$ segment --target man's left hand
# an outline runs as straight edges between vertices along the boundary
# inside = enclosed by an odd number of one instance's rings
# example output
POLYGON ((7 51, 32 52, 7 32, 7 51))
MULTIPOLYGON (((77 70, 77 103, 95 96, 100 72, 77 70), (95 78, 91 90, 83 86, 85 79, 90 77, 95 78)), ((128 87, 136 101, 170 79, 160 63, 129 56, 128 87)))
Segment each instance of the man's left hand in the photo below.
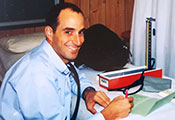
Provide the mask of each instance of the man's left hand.
POLYGON ((85 91, 84 97, 86 104, 87 109, 92 113, 94 114, 97 113, 97 112, 94 107, 95 105, 95 103, 97 103, 104 107, 105 107, 110 103, 110 99, 103 91, 99 91, 89 90, 87 91, 85 91))

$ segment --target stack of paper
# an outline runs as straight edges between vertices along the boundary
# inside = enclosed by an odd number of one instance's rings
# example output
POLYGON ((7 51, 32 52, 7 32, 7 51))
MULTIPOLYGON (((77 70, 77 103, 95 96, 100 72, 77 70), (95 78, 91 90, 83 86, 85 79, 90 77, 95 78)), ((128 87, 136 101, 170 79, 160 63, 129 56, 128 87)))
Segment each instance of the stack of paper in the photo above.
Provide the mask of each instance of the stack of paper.
POLYGON ((135 94, 134 96, 133 94, 134 100, 134 107, 132 109, 131 113, 138 114, 145 116, 157 109, 166 104, 167 103, 169 103, 175 96, 175 92, 174 92, 169 95, 161 99, 153 98, 141 95, 135 94))

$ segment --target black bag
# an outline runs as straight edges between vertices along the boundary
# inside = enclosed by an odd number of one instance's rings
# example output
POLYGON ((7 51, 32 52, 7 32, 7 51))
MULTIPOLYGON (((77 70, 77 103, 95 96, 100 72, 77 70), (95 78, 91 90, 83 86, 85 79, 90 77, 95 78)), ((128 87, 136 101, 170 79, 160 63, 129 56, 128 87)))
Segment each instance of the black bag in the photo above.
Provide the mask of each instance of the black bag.
POLYGON ((77 67, 83 64, 95 70, 104 71, 116 69, 121 69, 129 60, 129 53, 130 53, 128 48, 124 43, 118 36, 118 35, 105 26, 101 24, 96 24, 86 29, 84 34, 85 36, 85 41, 84 43, 80 49, 79 53, 75 61, 75 64, 77 67))

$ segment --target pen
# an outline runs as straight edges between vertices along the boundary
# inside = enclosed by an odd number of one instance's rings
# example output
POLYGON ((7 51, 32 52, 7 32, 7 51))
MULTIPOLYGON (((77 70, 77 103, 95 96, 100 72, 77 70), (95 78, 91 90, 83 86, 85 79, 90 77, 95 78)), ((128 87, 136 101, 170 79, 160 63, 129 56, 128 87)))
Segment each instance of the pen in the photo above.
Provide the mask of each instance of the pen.
POLYGON ((129 97, 128 96, 128 89, 126 89, 125 92, 125 98, 129 97))

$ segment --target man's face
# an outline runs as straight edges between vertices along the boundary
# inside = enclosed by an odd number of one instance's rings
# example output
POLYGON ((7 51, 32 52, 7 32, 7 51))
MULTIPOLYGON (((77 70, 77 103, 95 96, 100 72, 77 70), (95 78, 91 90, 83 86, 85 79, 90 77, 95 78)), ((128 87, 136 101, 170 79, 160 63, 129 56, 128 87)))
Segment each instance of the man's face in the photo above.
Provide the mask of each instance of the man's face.
POLYGON ((77 57, 78 53, 79 50, 84 41, 84 33, 83 33, 85 28, 84 27, 84 18, 82 14, 80 13, 75 12, 68 8, 63 10, 60 13, 58 23, 59 23, 57 27, 56 31, 53 35, 53 39, 52 44, 53 49, 55 50, 58 56, 62 59, 64 63, 66 63, 70 61, 75 59, 77 57))

